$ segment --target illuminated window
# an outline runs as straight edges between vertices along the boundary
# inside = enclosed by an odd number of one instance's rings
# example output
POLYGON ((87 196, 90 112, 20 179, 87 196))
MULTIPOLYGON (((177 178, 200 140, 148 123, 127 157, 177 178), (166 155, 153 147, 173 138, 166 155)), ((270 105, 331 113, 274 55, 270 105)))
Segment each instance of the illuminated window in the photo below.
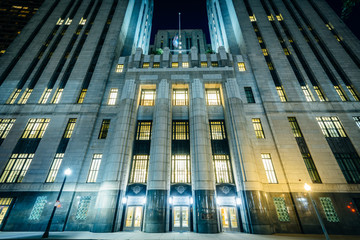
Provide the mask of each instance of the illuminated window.
POLYGON ((173 130, 172 137, 173 140, 189 140, 189 122, 187 121, 173 121, 173 125, 172 126, 173 130))
MULTIPOLYGON (((56 93, 55 93, 51 103, 54 104, 58 104, 61 98, 63 92, 63 88, 58 88, 60 89, 57 89, 56 93)), ((85 93, 86 95, 86 92, 85 93)))
POLYGON ((72 23, 72 19, 70 19, 68 18, 65 23, 65 25, 70 25, 72 23))
POLYGON ((14 104, 17 98, 21 92, 21 89, 15 89, 11 95, 10 96, 6 103, 7 104, 14 104))
POLYGON ((283 21, 283 17, 280 13, 279 15, 276 15, 277 20, 279 21, 283 21))
POLYGON ((63 19, 59 18, 56 24, 57 25, 62 25, 64 21, 63 19))
POLYGON ((218 67, 218 65, 219 67, 218 62, 211 62, 211 66, 214 67, 218 67))
POLYGON ((26 174, 29 167, 34 156, 34 154, 30 154, 24 153, 22 154, 12 154, 2 174, 0 179, 0 183, 9 183, 22 182, 22 181, 26 174))
POLYGON ((243 62, 239 62, 237 63, 238 67, 238 70, 241 72, 246 71, 245 63, 243 62))
POLYGON ((290 218, 285 201, 285 198, 281 197, 274 197, 273 199, 277 215, 280 222, 290 222, 290 218))
POLYGON ((206 89, 206 95, 207 105, 221 105, 220 89, 206 89))
POLYGON ((138 121, 136 136, 136 140, 151 140, 151 134, 152 122, 150 121, 138 121))
POLYGON ((301 88, 305 96, 307 101, 309 102, 313 101, 313 96, 312 96, 308 87, 309 86, 301 86, 301 88))
POLYGON ((263 41, 262 37, 256 37, 258 38, 258 42, 261 43, 263 43, 263 41))
POLYGON ((150 89, 145 89, 141 91, 141 95, 140 104, 142 106, 154 106, 155 104, 155 102, 156 90, 150 89))
POLYGON ((81 19, 79 23, 79 25, 85 25, 87 20, 82 18, 81 19))
POLYGON ((77 102, 78 104, 82 104, 86 95, 87 91, 87 89, 82 89, 77 102))
POLYGON ((326 100, 322 92, 322 91, 319 86, 313 86, 315 91, 318 96, 320 101, 326 101, 326 100))
POLYGON ((288 48, 283 48, 283 50, 285 54, 286 55, 290 55, 291 54, 288 48))
POLYGON ((154 62, 153 64, 153 68, 160 68, 160 63, 158 62, 154 62))
POLYGON ((52 89, 48 89, 46 87, 39 101, 40 104, 46 104, 51 93, 52 89))
POLYGON ((268 15, 268 20, 270 21, 274 21, 274 19, 273 15, 268 15))
POLYGON ((73 118, 69 119, 69 120, 64 133, 63 138, 71 138, 76 122, 77 119, 76 118, 73 118))
POLYGON ((272 161, 270 154, 261 154, 262 159, 266 174, 267 178, 269 183, 278 183, 277 180, 275 172, 272 161))
POLYGON ((174 183, 190 183, 191 181, 191 175, 190 156, 188 155, 172 155, 172 177, 171 182, 174 183))
POLYGON ((278 94, 281 101, 282 102, 286 102, 287 100, 284 90, 282 86, 276 86, 276 89, 278 94))
POLYGON ((99 139, 106 139, 108 132, 110 123, 110 119, 103 119, 101 126, 100 132, 98 138, 99 139))
POLYGON ((42 214, 44 208, 47 202, 47 196, 38 196, 36 199, 35 203, 30 214, 29 219, 29 220, 33 221, 36 220, 40 220, 40 218, 42 214))
POLYGON ((263 54, 264 56, 268 56, 268 52, 267 49, 262 49, 263 54))
POLYGON ((89 171, 87 180, 88 184, 90 182, 96 182, 100 166, 102 158, 102 154, 94 154, 92 160, 89 171))
POLYGON ((149 63, 143 63, 142 67, 145 68, 149 68, 150 64, 149 66, 149 63))
POLYGON ((29 89, 27 88, 23 94, 18 102, 18 104, 26 104, 33 90, 34 89, 29 89))
POLYGON ((331 200, 331 198, 327 197, 320 197, 319 199, 322 207, 324 211, 326 218, 328 222, 340 222, 339 218, 331 200))
POLYGON ((255 132, 255 134, 258 139, 265 138, 265 137, 262 126, 260 119, 261 118, 253 118, 252 121, 255 132))
POLYGON ((183 68, 189 68, 189 62, 183 62, 182 65, 183 68))
POLYGON ((274 68, 272 62, 267 62, 267 63, 269 70, 274 70, 274 68))
POLYGON ((52 163, 51 166, 50 170, 47 177, 46 182, 54 182, 55 180, 61 165, 64 155, 64 153, 56 153, 56 154, 52 163))
POLYGON ((117 64, 116 67, 115 72, 120 73, 122 73, 124 68, 124 65, 122 64, 117 64))
POLYGON ((347 137, 345 132, 340 121, 337 117, 316 117, 316 119, 325 137, 347 137))
POLYGON ((4 140, 7 136, 13 126, 14 122, 15 124, 16 119, 0 119, 0 146, 4 140))
POLYGON ((111 87, 110 92, 107 104, 110 105, 115 105, 116 103, 117 96, 118 92, 118 89, 116 88, 112 88, 111 87))
POLYGON ((253 16, 249 16, 249 18, 251 22, 255 22, 256 20, 255 14, 251 15, 253 16))
POLYGON ((348 85, 347 87, 349 91, 353 97, 355 101, 359 101, 359 98, 355 91, 353 87, 348 85))
POLYGON ((50 119, 47 119, 43 118, 41 119, 29 119, 29 120, 23 133, 22 138, 31 138, 29 139, 36 138, 42 138, 48 125, 50 121, 50 119))
POLYGON ((173 105, 180 106, 188 105, 188 90, 186 89, 173 89, 173 105))
POLYGON ((9 210, 12 200, 12 198, 0 198, 0 209, 2 209, 1 213, 0 222, 0 226, 5 219, 5 217, 7 213, 10 209, 9 210))
POLYGON ((208 66, 207 63, 208 62, 201 62, 201 67, 204 68, 208 66))
MULTIPOLYGON (((360 128, 360 116, 354 116, 353 118, 357 126, 360 128)), ((1 135, 1 124, 0 126, 0 137, 1 135)))
POLYGON ((347 98, 340 87, 338 86, 334 86, 335 89, 342 101, 347 101, 347 98))
POLYGON ((91 196, 81 196, 80 199, 75 219, 78 220, 86 220, 91 201, 91 196))
POLYGON ((224 121, 210 121, 210 130, 211 140, 222 140, 226 139, 225 127, 224 126, 224 121))
POLYGON ((178 68, 179 67, 179 63, 177 62, 172 62, 172 66, 171 64, 172 68, 178 68))
POLYGON ((231 164, 228 155, 213 155, 214 166, 215 172, 216 183, 233 183, 233 179, 231 169, 231 164))
POLYGON ((130 183, 146 183, 147 179, 147 175, 149 156, 147 155, 134 155, 133 159, 131 175, 130 179, 130 183))
POLYGON ((248 104, 249 103, 255 103, 254 95, 253 94, 251 87, 244 87, 245 92, 248 104))

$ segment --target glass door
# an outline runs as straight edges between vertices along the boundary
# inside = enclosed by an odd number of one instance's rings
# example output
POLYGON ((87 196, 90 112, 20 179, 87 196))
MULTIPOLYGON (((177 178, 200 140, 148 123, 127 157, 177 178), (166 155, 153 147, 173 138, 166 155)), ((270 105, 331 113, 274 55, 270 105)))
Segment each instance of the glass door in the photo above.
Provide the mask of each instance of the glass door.
POLYGON ((237 209, 235 207, 231 207, 221 206, 220 209, 221 217, 221 221, 223 229, 223 231, 238 231, 238 230, 237 209))
POLYGON ((11 202, 12 202, 12 198, 0 198, 0 229, 2 228, 6 217, 9 211, 11 202))
POLYGON ((125 221, 125 225, 124 230, 132 231, 137 230, 141 230, 142 217, 143 213, 143 206, 128 206, 127 209, 125 221))
POLYGON ((173 231, 183 232, 185 231, 189 231, 189 206, 174 206, 173 209, 173 231))

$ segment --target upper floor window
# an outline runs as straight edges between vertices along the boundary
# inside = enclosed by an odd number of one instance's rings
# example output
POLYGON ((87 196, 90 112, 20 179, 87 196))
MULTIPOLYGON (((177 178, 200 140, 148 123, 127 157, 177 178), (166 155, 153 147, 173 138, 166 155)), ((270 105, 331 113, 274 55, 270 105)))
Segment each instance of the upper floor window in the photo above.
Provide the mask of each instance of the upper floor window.
POLYGON ((225 130, 224 121, 210 121, 210 130, 211 140, 222 140, 226 139, 226 135, 225 130))
POLYGON ((153 64, 153 68, 160 68, 160 63, 158 62, 154 62, 153 64))
POLYGON ((261 118, 253 118, 252 121, 255 132, 256 137, 259 138, 265 138, 264 132, 262 126, 260 119, 261 118))
POLYGON ((0 183, 9 183, 22 182, 22 181, 25 176, 35 154, 31 153, 32 154, 24 153, 20 154, 14 153, 16 154, 12 154, 2 174, 0 179, 0 183))
POLYGON ((325 137, 347 137, 345 132, 340 121, 337 117, 316 117, 316 119, 325 137))
POLYGON ((89 171, 88 175, 87 182, 96 182, 100 166, 102 158, 102 154, 94 154, 92 160, 89 171))
POLYGON ((186 89, 173 89, 173 105, 179 106, 184 105, 188 105, 188 90, 186 89))
POLYGON ((76 122, 77 119, 76 118, 73 118, 69 119, 69 120, 64 133, 63 138, 71 138, 76 122))
POLYGON ((145 89, 141 91, 141 94, 140 105, 145 106, 154 106, 155 104, 155 102, 156 90, 152 89, 145 89))
POLYGON ((117 64, 115 72, 119 73, 123 72, 124 66, 123 64, 117 64))
POLYGON ((133 158, 131 174, 130 179, 130 183, 146 183, 147 179, 148 164, 149 160, 149 155, 134 155, 133 158))
POLYGON ((221 105, 220 89, 206 89, 206 95, 207 105, 221 105))
POLYGON ((189 62, 183 62, 182 65, 183 68, 189 68, 189 62))
POLYGON ((173 155, 172 158, 172 177, 171 182, 174 183, 190 183, 191 181, 191 173, 190 160, 190 156, 188 155, 173 155))
POLYGON ((207 63, 208 62, 203 61, 205 62, 201 62, 201 67, 204 68, 208 66, 207 63))
POLYGON ((231 164, 228 155, 213 155, 213 157, 215 172, 216 183, 233 183, 232 171, 231 170, 231 164))
POLYGON ((99 134, 98 139, 106 139, 108 132, 110 123, 110 119, 103 119, 100 130, 99 134))
POLYGON ((107 104, 110 105, 115 105, 116 103, 117 96, 118 92, 118 89, 116 88, 111 88, 107 104))
POLYGON ((171 64, 172 68, 178 68, 179 67, 179 63, 177 62, 172 62, 172 66, 171 64))
POLYGON ((251 87, 244 87, 245 92, 248 104, 249 103, 255 103, 254 95, 253 94, 251 87))
POLYGON ((187 121, 173 121, 173 135, 172 139, 175 140, 189 140, 189 122, 187 121))
POLYGON ((56 153, 56 154, 51 165, 51 167, 47 177, 46 182, 54 182, 55 180, 61 165, 64 155, 64 153, 56 153))
POLYGON ((151 140, 151 134, 152 122, 150 121, 138 121, 136 137, 136 140, 151 140))
POLYGON ((150 66, 148 62, 147 63, 143 63, 143 68, 149 68, 149 66, 150 66))
MULTIPOLYGON (((354 116, 353 118, 357 126, 360 128, 360 116, 354 116)), ((0 131, 0 135, 1 137, 1 133, 0 131)))
POLYGON ((270 154, 261 154, 262 159, 266 174, 267 178, 269 183, 278 183, 272 161, 271 156, 270 154))
POLYGON ((50 121, 50 119, 47 119, 44 118, 40 119, 29 119, 29 120, 22 136, 22 138, 42 138, 47 127, 50 121))
POLYGON ((16 119, 0 119, 0 145, 7 136, 9 132, 13 126, 13 123, 14 125, 16 119))

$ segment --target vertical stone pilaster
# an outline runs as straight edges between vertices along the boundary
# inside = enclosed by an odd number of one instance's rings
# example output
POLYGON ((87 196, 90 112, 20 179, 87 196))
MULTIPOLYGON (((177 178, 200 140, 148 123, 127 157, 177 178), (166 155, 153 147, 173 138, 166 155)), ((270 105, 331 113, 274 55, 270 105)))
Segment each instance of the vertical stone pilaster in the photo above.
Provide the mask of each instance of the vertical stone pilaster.
POLYGON ((194 79, 191 85, 190 118, 190 136, 192 167, 192 174, 193 178, 192 180, 194 188, 195 210, 195 217, 196 231, 200 233, 215 233, 219 232, 218 217, 215 198, 215 187, 214 170, 212 161, 211 146, 209 131, 209 123, 207 115, 206 105, 204 93, 204 86, 200 79, 194 79))
POLYGON ((105 168, 106 175, 105 175, 98 194, 96 205, 96 215, 93 230, 95 232, 103 232, 118 231, 120 227, 122 212, 121 197, 125 192, 129 170, 129 164, 131 161, 131 151, 133 136, 133 130, 136 122, 134 119, 136 115, 135 100, 135 93, 136 85, 134 80, 126 80, 122 92, 119 104, 119 112, 117 118, 109 124, 114 130, 114 136, 110 147, 108 148, 109 152, 106 159, 104 159, 102 164, 105 168), (114 222, 115 217, 115 226, 113 226, 114 222))
POLYGON ((167 210, 167 200, 169 184, 169 178, 168 176, 170 160, 170 145, 169 147, 171 128, 171 105, 169 87, 168 81, 164 79, 160 81, 158 86, 154 112, 153 124, 151 142, 148 180, 147 187, 147 201, 146 203, 144 231, 147 232, 166 232, 167 226, 166 216, 167 210))

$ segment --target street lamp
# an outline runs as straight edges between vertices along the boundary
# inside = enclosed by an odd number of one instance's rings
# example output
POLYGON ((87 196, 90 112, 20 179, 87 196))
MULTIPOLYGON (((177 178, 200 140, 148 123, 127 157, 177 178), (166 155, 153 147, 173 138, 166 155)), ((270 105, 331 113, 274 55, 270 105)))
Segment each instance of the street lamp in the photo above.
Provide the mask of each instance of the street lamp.
POLYGON ((306 183, 305 183, 304 187, 305 189, 308 193, 311 201, 314 208, 319 221, 322 229, 325 236, 326 240, 330 240, 330 238, 328 234, 324 224, 321 218, 315 202, 312 198, 311 193, 311 186, 306 183))
POLYGON ((48 223, 45 231, 43 235, 42 234, 42 238, 48 238, 49 234, 49 232, 51 225, 56 209, 60 203, 60 201, 59 200, 63 190, 64 185, 66 181, 67 176, 71 174, 71 169, 69 168, 67 168, 64 173, 65 174, 63 182, 61 187, 56 201, 48 223))

